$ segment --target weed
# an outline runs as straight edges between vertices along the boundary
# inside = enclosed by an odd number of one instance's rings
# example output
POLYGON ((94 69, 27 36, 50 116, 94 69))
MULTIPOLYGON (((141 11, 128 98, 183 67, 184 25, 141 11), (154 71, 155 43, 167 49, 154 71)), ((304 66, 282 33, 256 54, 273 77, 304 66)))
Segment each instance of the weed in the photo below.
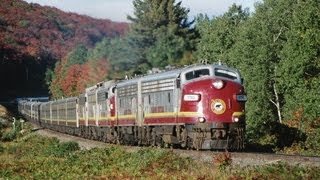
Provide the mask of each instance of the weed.
POLYGON ((16 131, 12 129, 13 130, 11 130, 8 132, 3 133, 1 137, 1 140, 5 142, 12 141, 17 137, 17 132, 16 131))
POLYGON ((0 145, 0 153, 3 153, 5 151, 5 147, 1 144, 0 145))
POLYGON ((320 172, 319 168, 311 168, 291 166, 284 164, 275 164, 271 165, 254 167, 236 168, 230 168, 232 161, 231 154, 227 152, 215 156, 213 161, 219 168, 219 170, 212 169, 212 163, 205 163, 180 157, 169 150, 165 149, 143 148, 139 150, 131 152, 126 152, 124 148, 117 146, 109 145, 105 148, 96 148, 89 150, 79 150, 78 144, 74 142, 61 142, 56 138, 46 138, 38 135, 34 135, 27 138, 21 138, 16 141, 3 143, 3 151, 0 155, 0 179, 258 179, 294 179, 320 179, 320 172), (229 167, 228 174, 224 171, 229 167))
POLYGON ((223 152, 225 153, 219 153, 218 155, 214 156, 213 161, 214 165, 216 165, 220 171, 224 171, 233 164, 232 163, 231 153, 227 151, 223 152))

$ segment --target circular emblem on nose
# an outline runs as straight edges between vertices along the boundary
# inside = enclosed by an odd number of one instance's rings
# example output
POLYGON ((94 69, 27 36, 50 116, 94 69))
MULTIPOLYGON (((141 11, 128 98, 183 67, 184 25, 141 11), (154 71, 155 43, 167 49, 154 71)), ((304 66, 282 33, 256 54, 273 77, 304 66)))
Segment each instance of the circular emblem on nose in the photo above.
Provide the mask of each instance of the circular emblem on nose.
POLYGON ((222 114, 224 113, 226 109, 226 105, 224 101, 220 99, 214 99, 213 101, 212 99, 211 106, 211 110, 216 114, 222 114))

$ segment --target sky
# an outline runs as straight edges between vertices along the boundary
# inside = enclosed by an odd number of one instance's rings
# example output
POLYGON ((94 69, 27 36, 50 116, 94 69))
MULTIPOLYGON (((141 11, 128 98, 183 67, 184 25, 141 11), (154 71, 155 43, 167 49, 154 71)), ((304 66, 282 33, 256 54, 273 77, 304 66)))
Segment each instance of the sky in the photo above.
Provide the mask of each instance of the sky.
MULTIPOLYGON (((23 0, 27 2, 37 3, 41 5, 52 6, 62 10, 66 12, 73 12, 90 16, 95 18, 108 19, 115 21, 128 22, 126 17, 133 14, 133 6, 132 4, 133 0, 23 0)), ((190 9, 189 17, 192 18, 201 13, 206 14, 210 17, 220 15, 227 11, 230 6, 234 3, 247 7, 252 11, 254 10, 254 3, 261 0, 182 0, 182 6, 190 9)), ((178 0, 175 1, 178 2, 178 0)))

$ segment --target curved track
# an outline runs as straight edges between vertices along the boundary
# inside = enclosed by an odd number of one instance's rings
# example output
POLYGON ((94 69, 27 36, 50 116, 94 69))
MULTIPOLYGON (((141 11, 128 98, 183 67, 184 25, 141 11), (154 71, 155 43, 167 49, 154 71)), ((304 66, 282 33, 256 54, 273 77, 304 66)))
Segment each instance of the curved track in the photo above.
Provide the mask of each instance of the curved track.
MULTIPOLYGON (((312 156, 292 155, 277 154, 271 153, 258 153, 232 152, 230 153, 231 155, 232 163, 235 167, 236 166, 238 165, 242 167, 245 166, 254 166, 272 164, 282 162, 288 163, 290 165, 294 165, 313 166, 320 167, 320 157, 316 156, 312 156)), ((191 152, 184 150, 173 150, 175 151, 179 154, 184 157, 191 157, 192 159, 196 159, 204 161, 212 161, 215 156, 222 153, 223 152, 201 151, 189 151, 191 152)))

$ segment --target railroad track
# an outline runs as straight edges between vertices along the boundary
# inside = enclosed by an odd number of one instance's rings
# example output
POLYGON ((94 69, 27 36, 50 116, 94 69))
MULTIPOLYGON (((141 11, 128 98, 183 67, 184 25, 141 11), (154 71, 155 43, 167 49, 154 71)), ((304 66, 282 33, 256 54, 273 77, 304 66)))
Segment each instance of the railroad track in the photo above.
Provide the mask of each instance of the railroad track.
MULTIPOLYGON (((245 166, 255 166, 272 164, 276 163, 283 162, 293 165, 320 167, 320 156, 310 156, 294 155, 276 154, 272 153, 240 152, 230 152, 232 161, 232 165, 244 167, 245 166)), ((39 128, 34 132, 44 136, 52 137, 56 137, 62 141, 73 141, 78 142, 81 149, 89 149, 97 147, 102 148, 111 145, 103 142, 86 139, 61 133, 46 129, 39 128)), ((167 149, 172 151, 182 157, 186 157, 205 162, 213 162, 215 156, 224 153, 223 151, 198 151, 194 150, 172 149, 167 149)), ((130 152, 135 151, 141 148, 137 146, 124 146, 125 149, 130 152)))
MULTIPOLYGON (((255 165, 253 166, 264 165, 273 164, 275 163, 284 162, 290 165, 294 165, 311 166, 320 167, 320 157, 318 156, 313 156, 293 155, 277 154, 273 153, 269 153, 243 152, 230 152, 233 166, 234 165, 238 165, 242 167, 245 166, 250 166, 255 165)), ((224 152, 201 151, 173 150, 182 156, 183 157, 191 157, 192 159, 196 159, 208 162, 213 161, 214 157, 224 152)))

